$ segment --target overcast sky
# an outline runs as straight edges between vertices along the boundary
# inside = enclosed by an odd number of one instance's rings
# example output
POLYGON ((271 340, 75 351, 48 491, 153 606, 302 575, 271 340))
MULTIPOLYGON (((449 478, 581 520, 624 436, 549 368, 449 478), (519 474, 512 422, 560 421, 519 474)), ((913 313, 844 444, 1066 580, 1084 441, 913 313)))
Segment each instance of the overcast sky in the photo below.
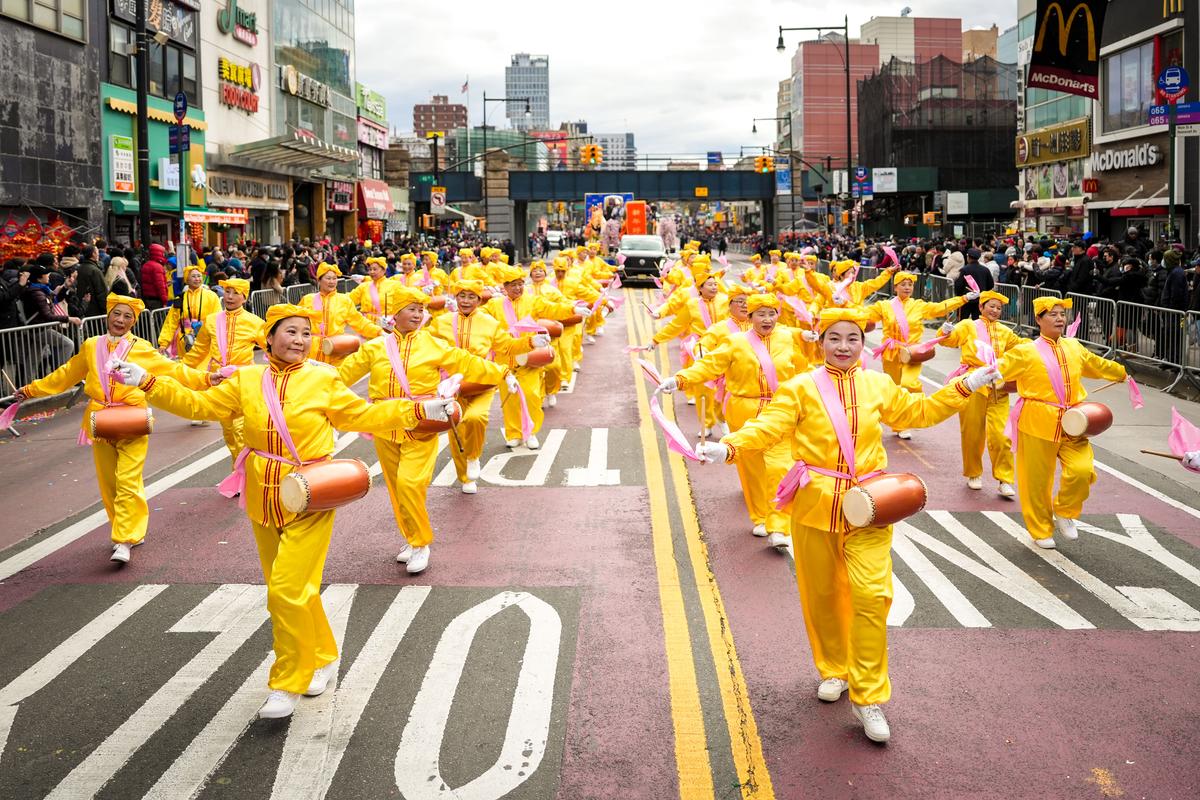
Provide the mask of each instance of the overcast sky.
MULTIPOLYGON (((422 5, 394 0, 356 0, 357 80, 387 96, 390 123, 400 131, 412 129, 412 105, 428 101, 433 93, 449 95, 451 102, 468 102, 471 124, 481 123, 482 93, 504 97, 504 69, 514 52, 549 55, 551 128, 566 120, 586 119, 591 133, 633 132, 641 154, 701 154, 709 150, 736 152, 740 145, 768 144, 773 137, 772 122, 759 125, 759 135, 750 134, 752 117, 774 117, 778 81, 788 77, 791 54, 800 34, 786 33, 787 53, 776 52, 777 26, 806 26, 839 22, 849 9, 852 39, 861 24, 874 16, 898 16, 906 1, 837 3, 826 0, 739 0, 707 3, 658 0, 628 3, 459 0, 422 5), (469 75, 469 95, 460 91, 469 75)), ((989 3, 907 0, 914 16, 963 17, 964 27, 1009 27, 1016 22, 1016 0, 989 3)), ((489 104, 488 122, 506 128, 503 103, 489 104)))

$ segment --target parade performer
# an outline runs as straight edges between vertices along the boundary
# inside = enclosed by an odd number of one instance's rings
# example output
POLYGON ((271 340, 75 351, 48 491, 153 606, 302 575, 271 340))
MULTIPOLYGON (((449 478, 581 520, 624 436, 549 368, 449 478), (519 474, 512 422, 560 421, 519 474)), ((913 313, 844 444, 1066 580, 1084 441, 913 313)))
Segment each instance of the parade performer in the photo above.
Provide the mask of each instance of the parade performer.
MULTIPOLYGON (((379 257, 366 258, 367 279, 358 284, 349 294, 349 298, 355 305, 366 320, 381 327, 386 327, 385 318, 389 318, 396 310, 387 302, 388 288, 393 284, 387 277, 387 263, 385 258, 379 257)), ((410 255, 406 254, 400 258, 403 264, 406 257, 412 259, 410 255)), ((336 290, 336 278, 334 284, 336 290)))
POLYGON ((80 445, 91 444, 100 494, 111 526, 112 562, 129 563, 130 548, 142 544, 147 531, 149 512, 144 490, 143 473, 149 442, 148 434, 118 439, 90 438, 92 414, 114 406, 146 407, 145 395, 136 388, 122 385, 108 367, 110 359, 129 361, 156 375, 169 375, 192 388, 201 389, 221 382, 223 375, 195 370, 164 357, 148 342, 131 334, 137 317, 145 309, 141 300, 110 293, 107 298, 107 334, 86 339, 77 354, 48 376, 30 383, 14 394, 17 405, 27 398, 47 396, 70 390, 82 381, 90 401, 85 410, 78 441, 80 445))
MULTIPOLYGON (((500 366, 447 343, 422 326, 429 298, 423 292, 407 287, 396 287, 401 294, 393 333, 368 342, 341 363, 339 374, 348 387, 369 374, 368 393, 372 403, 398 397, 416 399, 435 396, 444 376, 462 375, 463 382, 491 385, 510 380, 508 371, 500 366)), ((404 563, 409 574, 418 574, 428 566, 434 534, 426 506, 426 491, 432 479, 438 450, 438 434, 408 431, 373 437, 399 531, 405 537, 405 544, 396 557, 397 562, 404 563)))
MULTIPOLYGON (((701 275, 697 287, 667 325, 653 335, 652 342, 655 347, 676 338, 681 338, 681 363, 685 368, 698 358, 704 355, 703 351, 697 352, 700 337, 715 323, 727 316, 728 302, 726 296, 719 293, 720 287, 717 277, 701 275)), ((696 404, 702 437, 710 435, 717 422, 717 414, 714 389, 701 382, 685 390, 690 405, 696 404)))
MULTIPOLYGON (((189 367, 210 372, 219 372, 227 376, 237 369, 253 364, 255 347, 265 348, 264 321, 243 308, 250 292, 249 280, 232 278, 218 282, 224 291, 221 311, 208 317, 197 335, 195 345, 184 355, 182 362, 189 367)), ((243 421, 240 416, 221 421, 224 439, 232 459, 236 460, 243 448, 243 421)))
POLYGON ((195 338, 207 317, 220 311, 221 302, 216 293, 203 285, 204 272, 198 267, 188 267, 185 272, 185 288, 182 294, 173 300, 158 338, 159 352, 170 357, 180 357, 194 344, 195 338))
POLYGON ((1032 302, 1039 333, 1037 340, 1010 349, 999 362, 999 369, 1006 381, 1015 381, 1019 398, 1010 414, 1008 434, 1016 443, 1017 485, 1025 527, 1039 548, 1053 549, 1055 532, 1072 541, 1079 536, 1075 525, 1096 476, 1091 441, 1066 435, 1062 427, 1063 412, 1088 398, 1081 378, 1097 378, 1110 381, 1129 381, 1125 366, 1093 354, 1080 341, 1064 335, 1071 299, 1039 297, 1032 302), (1053 494, 1057 462, 1062 467, 1057 496, 1053 494))
MULTIPOLYGON (((963 296, 953 297, 940 303, 930 303, 912 298, 917 275, 911 272, 897 271, 892 276, 896 296, 867 306, 870 321, 883 324, 883 344, 871 354, 877 358, 882 357, 884 372, 898 385, 911 393, 923 393, 920 377, 922 364, 914 360, 907 363, 901 360, 902 349, 921 342, 924 329, 924 321, 940 318, 959 308, 968 301, 979 298, 979 292, 973 291, 963 296)), ((895 433, 900 439, 911 439, 910 431, 896 428, 895 433)))
POLYGON ((833 703, 849 688, 852 710, 870 740, 886 743, 891 731, 880 705, 891 699, 887 663, 887 618, 892 599, 891 525, 850 528, 841 511, 848 489, 886 470, 887 458, 881 437, 882 423, 901 429, 934 426, 964 407, 971 394, 999 375, 994 368, 982 368, 927 397, 907 392, 883 375, 860 367, 867 315, 861 308, 822 310, 819 326, 825 364, 781 384, 771 403, 755 418, 720 441, 698 444, 697 455, 712 461, 737 464, 751 451, 764 451, 784 440, 795 463, 776 496, 790 513, 798 587, 814 660, 822 680, 817 693, 820 700, 833 703))
POLYGON ((804 304, 816 304, 819 308, 833 304, 833 290, 829 277, 816 271, 819 261, 815 254, 803 254, 789 251, 785 256, 787 270, 791 272, 792 280, 783 287, 785 294, 799 298, 804 304))
MULTIPOLYGON (((569 377, 570 370, 563 352, 563 341, 566 336, 566 326, 564 326, 564 333, 552 339, 551 345, 555 355, 554 361, 542 370, 542 395, 545 399, 546 407, 551 408, 557 406, 557 395, 565 378, 569 377)), ((530 284, 527 288, 528 294, 534 297, 540 297, 552 304, 571 306, 571 304, 548 277, 548 273, 544 261, 537 260, 531 263, 529 271, 530 284)))
MULTIPOLYGON (((658 391, 684 390, 723 377, 725 394, 723 403, 729 429, 735 432, 764 411, 781 385, 809 367, 808 359, 799 345, 805 336, 817 339, 815 332, 777 326, 780 302, 773 294, 757 294, 747 297, 737 294, 729 307, 744 304, 749 314, 750 330, 730 335, 723 346, 709 352, 689 367, 660 383, 658 391)), ((792 465, 789 443, 782 440, 763 450, 745 450, 736 465, 754 536, 768 536, 768 545, 784 550, 790 540, 791 516, 772 502, 774 491, 792 465)))
MULTIPOLYGON (((583 355, 582 346, 585 335, 584 324, 591 315, 591 309, 600 296, 600 289, 585 278, 579 266, 572 264, 572 258, 566 258, 561 269, 557 258, 554 265, 558 290, 577 307, 577 316, 584 316, 583 322, 570 325, 564 332, 564 348, 569 348, 569 365, 572 372, 580 372, 583 355)), ((564 375, 564 385, 571 375, 567 371, 564 375)))
POLYGON ((325 354, 321 348, 324 338, 344 334, 347 325, 365 339, 374 339, 383 333, 381 326, 364 317, 349 296, 337 291, 338 280, 342 274, 336 265, 323 262, 316 268, 318 292, 301 297, 300 306, 319 312, 316 328, 311 338, 311 349, 310 357, 318 361, 338 366, 344 357, 325 354))
POLYGON ((331 367, 307 361, 313 325, 319 314, 297 305, 281 304, 270 307, 265 324, 269 364, 241 368, 222 385, 207 392, 190 391, 168 378, 155 378, 134 362, 123 363, 118 370, 129 391, 142 391, 151 404, 183 416, 226 421, 244 416, 246 449, 239 458, 237 472, 224 484, 227 491, 240 484, 244 507, 253 529, 267 591, 267 605, 271 618, 275 659, 268 678, 269 696, 257 714, 262 718, 290 717, 301 694, 319 696, 337 673, 338 647, 320 598, 322 575, 335 518, 335 509, 295 514, 284 509, 279 490, 282 481, 298 467, 330 459, 334 450, 334 429, 378 433, 412 429, 423 418, 446 419, 446 400, 430 400, 418 406, 406 399, 369 404, 345 386, 331 367))
POLYGON ((842 307, 864 305, 866 300, 890 281, 894 273, 899 270, 899 262, 894 262, 880 271, 876 277, 861 282, 856 279, 859 265, 854 260, 844 260, 831 263, 830 267, 833 280, 831 291, 830 305, 842 307))
MULTIPOLYGON (((999 483, 998 492, 1002 498, 1015 498, 1012 444, 1004 433, 1009 414, 1009 394, 1001 387, 992 386, 974 394, 959 416, 963 471, 969 489, 982 490, 983 460, 985 444, 990 458, 993 478, 999 483)), ((940 343, 943 347, 961 348, 961 365, 951 378, 978 367, 996 364, 1008 351, 1027 341, 999 322, 1008 297, 990 290, 980 294, 981 319, 963 320, 956 324, 945 322, 939 332, 945 337, 940 343)))

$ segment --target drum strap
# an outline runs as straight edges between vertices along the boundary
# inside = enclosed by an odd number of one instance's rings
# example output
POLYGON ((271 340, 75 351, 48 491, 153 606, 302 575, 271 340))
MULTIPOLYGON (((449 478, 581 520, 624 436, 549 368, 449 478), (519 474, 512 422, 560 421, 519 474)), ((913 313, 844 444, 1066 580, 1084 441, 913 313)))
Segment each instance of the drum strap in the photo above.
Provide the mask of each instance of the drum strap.
POLYGON ((502 305, 507 324, 510 328, 518 324, 518 317, 514 306, 510 298, 505 294, 502 299, 502 305))
MULTIPOLYGON (((406 370, 406 365, 400 354, 398 343, 394 335, 388 335, 385 341, 385 346, 392 369, 400 386, 404 398, 412 399, 410 385, 406 370)), ((455 337, 457 341, 457 327, 455 323, 455 337)), ((457 323, 457 313, 453 322, 457 323)))
POLYGON ((281 402, 272 377, 269 366, 263 372, 261 388, 270 418, 276 430, 292 457, 292 463, 297 466, 303 463, 296 449, 285 419, 281 402))
POLYGON ((755 330, 748 330, 745 335, 758 360, 768 386, 772 394, 778 391, 779 383, 776 368, 767 345, 755 330))

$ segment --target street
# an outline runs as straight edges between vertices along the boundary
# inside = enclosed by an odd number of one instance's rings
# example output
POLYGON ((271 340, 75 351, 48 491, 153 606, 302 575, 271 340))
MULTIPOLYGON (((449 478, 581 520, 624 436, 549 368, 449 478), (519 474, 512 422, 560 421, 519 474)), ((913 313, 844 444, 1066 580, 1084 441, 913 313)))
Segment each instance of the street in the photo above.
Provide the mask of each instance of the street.
MULTIPOLYGON (((9 475, 0 492, 8 517, 0 543, 0 797, 9 798, 670 798, 1192 798, 1200 796, 1200 768, 1193 754, 1200 710, 1195 667, 1200 647, 1200 477, 1136 451, 1164 447, 1171 406, 1200 424, 1200 407, 1144 386, 1147 406, 1136 414, 1113 392, 1117 424, 1095 442, 1098 473, 1075 541, 1048 552, 1030 544, 1016 503, 999 498, 989 477, 973 492, 961 476, 956 418, 902 441, 885 435, 893 470, 918 472, 931 490, 925 511, 895 527, 890 643, 892 741, 884 748, 866 740, 846 701, 820 704, 790 557, 752 537, 733 468, 689 465, 668 450, 648 414, 649 389, 626 345, 646 343, 653 329, 640 289, 631 289, 546 421, 539 451, 505 448, 494 404, 477 496, 460 494, 444 436, 428 504, 437 535, 428 572, 411 577, 393 560, 400 541, 381 480, 364 499, 338 511, 322 595, 343 650, 336 690, 301 702, 291 720, 256 720, 272 658, 259 563, 244 512, 212 488, 230 469, 219 427, 194 428, 165 414, 152 439, 146 482, 152 514, 147 540, 126 568, 114 567, 89 453, 74 446, 79 407, 0 443, 9 475)), ((942 351, 924 370, 930 392, 957 365, 957 351, 942 351)), ((343 433, 339 452, 380 468, 371 442, 343 433)), ((694 438, 695 413, 678 394, 665 410, 694 438)), ((664 374, 678 365, 675 345, 650 355, 664 374)))

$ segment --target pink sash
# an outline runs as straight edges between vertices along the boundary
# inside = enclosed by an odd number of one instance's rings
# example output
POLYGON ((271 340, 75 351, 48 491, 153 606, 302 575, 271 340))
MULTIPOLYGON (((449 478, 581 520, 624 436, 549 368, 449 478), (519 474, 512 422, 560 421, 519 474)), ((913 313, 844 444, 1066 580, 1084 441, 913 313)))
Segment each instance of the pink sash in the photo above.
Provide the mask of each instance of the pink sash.
POLYGON ((753 330, 748 330, 745 335, 758 360, 768 386, 772 394, 778 391, 779 382, 775 365, 772 359, 768 348, 762 338, 753 330))
POLYGON ((372 303, 374 309, 374 313, 378 316, 382 316, 382 309, 377 285, 375 281, 369 278, 368 290, 372 303))
MULTIPOLYGON (((115 405, 112 401, 111 375, 108 366, 110 360, 124 360, 134 345, 134 341, 129 339, 122 339, 109 356, 107 352, 107 336, 97 337, 94 348, 94 364, 104 397, 104 407, 115 405), (101 350, 104 345, 104 355, 101 350)), ((93 444, 92 440, 82 428, 77 437, 77 446, 88 446, 93 444)))
MULTIPOLYGON (((406 373, 406 364, 400 355, 398 343, 394 335, 387 335, 385 342, 385 348, 393 371, 399 384, 404 398, 413 399, 411 392, 409 380, 406 373)), ((455 335, 457 340, 457 325, 455 335)))
POLYGON ((215 315, 214 323, 215 329, 215 335, 220 361, 222 366, 228 365, 228 352, 229 348, 228 333, 226 326, 227 313, 223 310, 215 315))
POLYGON ((706 301, 697 294, 697 303, 703 326, 706 330, 713 324, 712 316, 707 306, 706 301))
POLYGON ((319 290, 314 294, 313 306, 313 310, 322 314, 322 320, 319 325, 318 334, 321 338, 326 336, 326 326, 324 308, 321 292, 319 290))
POLYGON ((889 337, 885 338, 879 347, 871 352, 872 357, 879 358, 893 346, 900 347, 907 345, 910 337, 910 327, 903 303, 899 297, 892 297, 890 303, 901 338, 897 339, 889 337))
POLYGON ((510 328, 518 323, 518 317, 516 313, 515 308, 510 298, 506 294, 502 298, 502 305, 507 324, 510 328))
MULTIPOLYGON (((1044 339, 1039 337, 1034 345, 1047 371, 1051 385, 1058 402, 1035 400, 1035 402, 1043 402, 1063 410, 1068 409, 1066 388, 1064 384, 1061 369, 1052 345, 1044 339)), ((1017 453, 1019 419, 1024 406, 1028 398, 1020 396, 1013 405, 1005 429, 1005 435, 1010 437, 1012 452, 1017 453)))

